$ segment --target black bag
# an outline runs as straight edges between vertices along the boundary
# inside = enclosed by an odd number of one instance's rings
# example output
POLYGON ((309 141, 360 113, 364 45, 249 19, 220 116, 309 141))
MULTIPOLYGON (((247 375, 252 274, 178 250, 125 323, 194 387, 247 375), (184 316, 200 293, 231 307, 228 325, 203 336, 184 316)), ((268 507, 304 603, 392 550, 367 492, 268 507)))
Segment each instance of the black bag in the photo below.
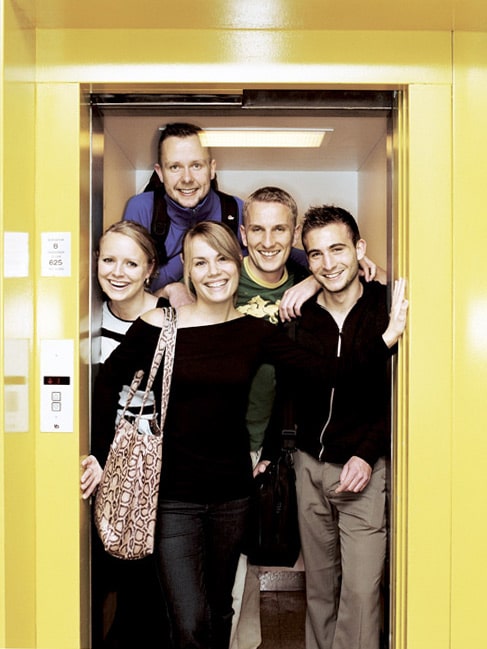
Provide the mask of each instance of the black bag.
POLYGON ((248 560, 251 564, 262 566, 282 566, 293 567, 297 560, 300 550, 300 542, 297 513, 296 479, 293 459, 295 431, 283 431, 283 447, 278 460, 267 467, 266 471, 255 478, 253 490, 251 497, 249 531, 246 548, 248 560))

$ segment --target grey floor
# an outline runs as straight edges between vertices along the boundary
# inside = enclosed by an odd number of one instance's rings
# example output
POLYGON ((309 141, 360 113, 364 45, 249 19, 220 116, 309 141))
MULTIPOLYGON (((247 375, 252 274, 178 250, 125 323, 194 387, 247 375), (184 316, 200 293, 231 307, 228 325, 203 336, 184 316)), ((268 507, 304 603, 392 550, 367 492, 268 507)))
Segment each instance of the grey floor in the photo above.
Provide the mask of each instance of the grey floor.
MULTIPOLYGON (((285 591, 281 590, 274 591, 261 591, 261 622, 262 642, 259 649, 305 649, 304 629, 306 604, 304 590, 285 591)), ((390 645, 387 630, 381 637, 381 649, 388 649, 390 645)))
POLYGON ((259 649, 304 649, 305 596, 304 591, 261 591, 261 621, 262 643, 259 649))

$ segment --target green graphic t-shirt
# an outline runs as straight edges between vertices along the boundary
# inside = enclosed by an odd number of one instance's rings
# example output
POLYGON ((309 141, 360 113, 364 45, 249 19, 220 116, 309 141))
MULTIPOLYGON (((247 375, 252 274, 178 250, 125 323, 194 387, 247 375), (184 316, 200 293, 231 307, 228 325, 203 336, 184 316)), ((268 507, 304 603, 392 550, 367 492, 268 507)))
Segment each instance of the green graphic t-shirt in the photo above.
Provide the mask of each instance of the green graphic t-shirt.
MULTIPOLYGON (((249 268, 249 259, 245 256, 242 268, 237 297, 237 307, 242 313, 265 319, 272 323, 277 325, 279 321, 279 305, 285 291, 296 284, 295 275, 286 268, 282 278, 276 283, 270 283, 264 282, 256 277, 249 268)), ((251 451, 256 451, 261 447, 272 409, 275 393, 275 372, 272 365, 262 365, 258 370, 254 378, 249 395, 249 403, 247 413, 247 426, 249 431, 251 451)))

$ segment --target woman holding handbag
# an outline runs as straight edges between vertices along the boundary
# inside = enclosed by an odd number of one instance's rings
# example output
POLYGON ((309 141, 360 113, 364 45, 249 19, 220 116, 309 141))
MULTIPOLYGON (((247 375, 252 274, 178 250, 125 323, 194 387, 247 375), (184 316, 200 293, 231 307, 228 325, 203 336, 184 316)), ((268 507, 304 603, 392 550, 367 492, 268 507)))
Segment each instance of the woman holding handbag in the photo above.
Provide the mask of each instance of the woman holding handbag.
MULTIPOLYGON (((142 226, 132 221, 120 221, 111 225, 100 238, 96 252, 98 282, 103 295, 102 312, 100 362, 103 363, 120 343, 129 328, 137 318, 158 305, 158 298, 150 292, 150 283, 157 273, 157 254, 155 244, 149 232, 142 226)), ((99 464, 93 456, 88 456, 81 465, 84 470, 81 480, 82 498, 87 499, 93 492, 92 481, 98 482, 101 474, 99 464)))
MULTIPOLYGON (((177 335, 171 387, 164 428, 164 443, 154 552, 159 577, 168 606, 175 649, 228 649, 232 615, 232 589, 247 522, 252 476, 248 434, 245 423, 249 387, 256 369, 264 362, 272 363, 288 374, 299 374, 300 379, 328 381, 329 368, 323 368, 313 356, 298 349, 281 330, 265 321, 241 314, 234 306, 241 264, 240 246, 230 229, 219 223, 201 222, 186 234, 183 250, 185 282, 195 296, 195 302, 177 309, 177 335)), ((131 327, 122 343, 103 366, 97 378, 94 397, 94 440, 98 449, 95 455, 104 465, 112 435, 119 390, 141 368, 147 375, 164 321, 164 310, 156 309, 145 314, 131 327)), ((154 391, 157 399, 160 390, 156 376, 154 391)))
MULTIPOLYGON (((98 282, 103 295, 100 347, 100 362, 103 363, 120 343, 128 329, 141 314, 165 302, 150 292, 150 283, 157 273, 158 264, 156 248, 150 233, 140 224, 129 221, 120 221, 111 225, 100 238, 96 252, 98 282)), ((158 615, 157 620, 163 619, 160 614, 162 600, 151 560, 129 562, 113 559, 104 552, 99 540, 95 534, 92 554, 93 576, 93 626, 94 646, 98 646, 98 639, 102 642, 103 610, 109 593, 116 592, 116 614, 103 646, 134 647, 134 637, 130 636, 131 627, 127 613, 148 612, 149 605, 158 615)), ((91 494, 93 482, 99 482, 101 469, 94 456, 90 455, 82 461, 81 487, 85 500, 91 494)), ((138 639, 145 642, 144 646, 150 647, 149 640, 155 636, 159 639, 164 632, 164 624, 159 622, 151 629, 147 623, 144 628, 145 637, 138 633, 138 639)))

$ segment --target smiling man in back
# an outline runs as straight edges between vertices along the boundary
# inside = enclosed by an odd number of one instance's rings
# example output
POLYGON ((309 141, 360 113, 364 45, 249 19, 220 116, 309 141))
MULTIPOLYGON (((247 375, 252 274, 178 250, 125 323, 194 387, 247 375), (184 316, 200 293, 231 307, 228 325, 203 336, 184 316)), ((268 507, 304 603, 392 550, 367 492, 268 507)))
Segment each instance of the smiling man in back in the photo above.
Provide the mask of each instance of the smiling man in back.
POLYGON ((153 236, 157 245, 160 264, 158 277, 152 282, 152 290, 156 290, 171 284, 167 294, 173 303, 173 297, 169 291, 183 291, 183 287, 177 284, 182 277, 182 262, 180 258, 182 239, 186 231, 200 221, 224 221, 237 235, 241 219, 243 202, 240 198, 219 192, 216 188, 216 161, 212 157, 210 149, 202 144, 200 137, 204 130, 194 124, 182 123, 168 123, 160 135, 158 147, 158 161, 154 166, 155 175, 159 183, 150 182, 152 191, 146 191, 133 197, 128 201, 123 218, 137 222, 146 227, 153 236))

